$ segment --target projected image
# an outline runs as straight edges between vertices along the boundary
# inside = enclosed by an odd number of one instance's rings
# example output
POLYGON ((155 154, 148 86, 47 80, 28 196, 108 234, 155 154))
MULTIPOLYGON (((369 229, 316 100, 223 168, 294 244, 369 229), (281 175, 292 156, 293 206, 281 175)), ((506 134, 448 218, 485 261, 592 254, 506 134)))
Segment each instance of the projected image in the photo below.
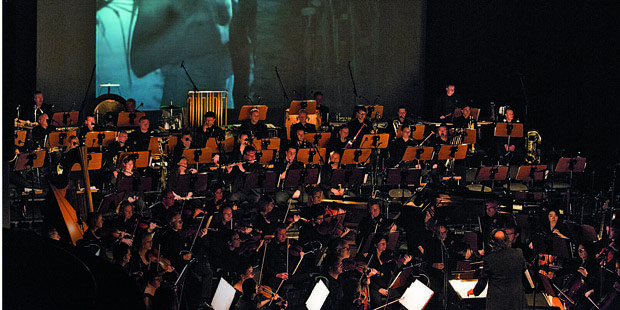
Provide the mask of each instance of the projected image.
POLYGON ((184 106, 188 91, 195 90, 229 91, 228 108, 234 108, 232 92, 234 84, 232 57, 228 45, 231 39, 230 30, 233 19, 233 0, 188 1, 182 0, 116 0, 100 2, 97 12, 97 72, 97 97, 108 93, 108 87, 98 87, 102 84, 119 84, 119 87, 110 87, 110 92, 126 98, 135 98, 138 103, 143 103, 142 110, 159 110, 160 106, 184 106))

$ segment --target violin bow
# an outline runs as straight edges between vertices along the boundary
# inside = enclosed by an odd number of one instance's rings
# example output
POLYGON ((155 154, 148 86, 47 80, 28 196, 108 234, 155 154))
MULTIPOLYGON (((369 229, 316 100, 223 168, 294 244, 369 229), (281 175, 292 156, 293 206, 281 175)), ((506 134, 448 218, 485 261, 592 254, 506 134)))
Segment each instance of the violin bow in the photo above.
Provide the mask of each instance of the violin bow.
MULTIPOLYGON (((203 222, 205 218, 204 215, 197 230, 191 246, 190 247, 189 252, 191 253, 196 241, 199 234, 201 230, 200 227, 202 227, 203 222)), ((207 229, 207 233, 208 233, 208 229, 210 225, 213 215, 210 216, 205 228, 207 229)))

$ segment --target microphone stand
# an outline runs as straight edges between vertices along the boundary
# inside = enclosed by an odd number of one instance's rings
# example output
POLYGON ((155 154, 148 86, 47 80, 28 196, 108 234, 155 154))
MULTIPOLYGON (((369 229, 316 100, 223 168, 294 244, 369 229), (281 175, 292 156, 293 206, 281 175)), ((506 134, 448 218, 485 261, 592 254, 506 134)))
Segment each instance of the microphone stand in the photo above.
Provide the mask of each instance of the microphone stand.
POLYGON ((441 240, 441 246, 442 258, 443 270, 442 268, 443 274, 443 292, 442 305, 444 310, 447 309, 447 288, 448 280, 447 265, 447 261, 449 258, 449 253, 448 253, 443 240, 441 240))
POLYGON ((194 91, 198 91, 198 89, 196 85, 192 79, 185 66, 184 65, 184 60, 183 60, 180 66, 185 72, 185 73, 192 84, 193 86, 194 91))

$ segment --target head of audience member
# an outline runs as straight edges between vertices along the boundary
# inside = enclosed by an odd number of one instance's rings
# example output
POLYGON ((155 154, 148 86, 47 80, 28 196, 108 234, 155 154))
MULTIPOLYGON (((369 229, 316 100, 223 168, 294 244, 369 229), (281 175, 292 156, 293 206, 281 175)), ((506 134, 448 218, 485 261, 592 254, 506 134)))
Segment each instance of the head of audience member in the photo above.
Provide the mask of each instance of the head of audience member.
POLYGON ((455 92, 455 85, 453 84, 447 84, 446 87, 446 95, 448 96, 452 96, 455 92))
POLYGON ((363 106, 358 106, 356 110, 356 118, 358 121, 358 122, 362 123, 365 121, 367 113, 367 109, 363 106))
POLYGON ((43 99, 43 95, 41 91, 35 91, 33 95, 33 99, 36 105, 36 106, 40 108, 42 106, 44 98, 43 99))
POLYGON ((140 132, 145 133, 146 133, 149 131, 150 123, 149 119, 145 116, 144 116, 139 119, 139 124, 140 132))
POLYGON ((211 111, 208 112, 204 114, 204 122, 203 126, 206 128, 210 128, 214 125, 215 121, 215 113, 211 111))
POLYGON ((403 106, 399 106, 398 109, 397 116, 398 114, 398 119, 401 123, 405 121, 406 120, 406 116, 407 112, 405 107, 403 106))
POLYGON ((126 111, 129 112, 135 112, 136 110, 136 103, 135 99, 131 98, 129 99, 127 99, 126 102, 125 107, 126 105, 126 111))

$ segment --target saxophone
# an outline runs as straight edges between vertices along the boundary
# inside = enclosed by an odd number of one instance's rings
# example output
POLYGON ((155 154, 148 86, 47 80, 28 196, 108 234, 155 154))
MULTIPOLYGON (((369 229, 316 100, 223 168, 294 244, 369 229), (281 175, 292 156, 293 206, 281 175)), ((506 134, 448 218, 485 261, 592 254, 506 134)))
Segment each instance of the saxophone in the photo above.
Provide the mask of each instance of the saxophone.
POLYGON ((166 181, 168 172, 167 169, 167 154, 165 150, 165 146, 168 142, 168 138, 159 138, 157 139, 159 151, 161 155, 161 168, 160 180, 161 190, 165 189, 166 187, 166 181))
POLYGON ((401 124, 399 120, 400 119, 395 119, 397 120, 393 120, 393 124, 395 135, 398 136, 398 132, 401 124))
POLYGON ((530 130, 527 134, 526 147, 526 157, 525 159, 528 164, 540 164, 540 153, 539 146, 541 142, 541 137, 538 132, 534 130, 530 130))

